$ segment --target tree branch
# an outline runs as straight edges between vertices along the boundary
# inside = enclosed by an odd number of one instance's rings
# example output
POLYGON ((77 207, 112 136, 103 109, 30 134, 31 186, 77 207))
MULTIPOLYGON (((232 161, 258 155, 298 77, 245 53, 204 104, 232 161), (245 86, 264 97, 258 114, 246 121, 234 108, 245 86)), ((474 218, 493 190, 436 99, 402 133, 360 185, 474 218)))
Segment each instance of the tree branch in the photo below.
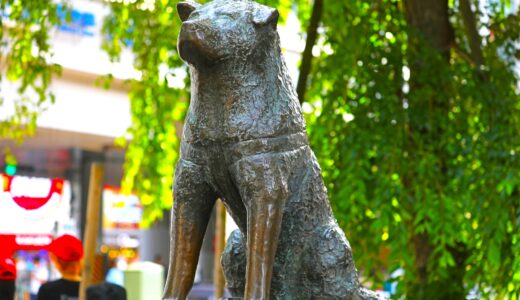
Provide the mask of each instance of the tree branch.
POLYGON ((471 6, 469 0, 459 0, 461 13, 466 33, 471 51, 470 55, 475 64, 479 67, 484 64, 483 54, 481 47, 481 38, 477 30, 477 25, 474 12, 472 11, 471 6))
POLYGON ((460 57, 467 62, 472 65, 477 65, 477 63, 474 59, 471 54, 467 53, 464 49, 455 42, 451 45, 451 47, 459 57, 460 57))
POLYGON ((306 43, 304 51, 302 55, 302 59, 300 67, 300 72, 297 85, 297 93, 299 98, 300 104, 304 102, 307 85, 308 77, 310 73, 312 64, 312 50, 316 42, 318 34, 317 33, 317 29, 320 22, 323 10, 323 0, 315 0, 309 25, 307 29, 306 43))

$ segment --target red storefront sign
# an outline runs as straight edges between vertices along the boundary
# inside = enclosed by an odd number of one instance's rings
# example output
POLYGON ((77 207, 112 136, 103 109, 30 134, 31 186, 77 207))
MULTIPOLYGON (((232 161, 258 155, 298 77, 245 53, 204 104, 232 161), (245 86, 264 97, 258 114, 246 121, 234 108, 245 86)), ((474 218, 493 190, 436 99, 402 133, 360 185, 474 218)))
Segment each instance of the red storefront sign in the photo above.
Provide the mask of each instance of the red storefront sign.
POLYGON ((46 249, 52 241, 52 235, 39 234, 37 235, 23 234, 17 235, 11 234, 0 234, 0 257, 12 257, 13 252, 20 250, 27 250, 29 251, 46 249))
POLYGON ((37 178, 3 175, 3 191, 10 193, 13 200, 17 205, 27 210, 32 210, 39 209, 47 203, 55 193, 61 196, 64 183, 64 179, 55 179, 37 178), (50 182, 50 187, 45 195, 35 195, 27 192, 30 188, 31 181, 35 182, 39 181, 45 185, 44 181, 50 182), (27 184, 20 187, 14 187, 13 181, 16 185, 16 181, 22 181, 27 184))
MULTIPOLYGON (((66 197, 66 202, 63 198, 65 183, 64 179, 54 179, 34 177, 18 176, 10 176, 0 173, 0 256, 11 256, 14 251, 21 250, 39 250, 44 249, 52 242, 53 232, 56 222, 70 217, 70 198, 66 197)), ((67 182, 67 196, 70 196, 70 188, 67 182)))

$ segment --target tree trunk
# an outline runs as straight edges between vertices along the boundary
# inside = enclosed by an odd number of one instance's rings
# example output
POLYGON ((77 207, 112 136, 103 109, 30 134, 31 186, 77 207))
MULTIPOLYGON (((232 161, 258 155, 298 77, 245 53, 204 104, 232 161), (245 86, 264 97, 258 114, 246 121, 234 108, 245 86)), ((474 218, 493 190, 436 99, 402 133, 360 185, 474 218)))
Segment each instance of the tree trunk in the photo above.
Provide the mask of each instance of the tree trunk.
MULTIPOLYGON (((450 108, 448 91, 446 80, 431 77, 432 70, 442 70, 449 67, 450 49, 454 42, 454 36, 453 29, 449 21, 448 0, 404 0, 406 18, 410 29, 408 47, 409 66, 411 75, 409 83, 410 89, 409 95, 410 115, 410 135, 407 141, 407 151, 413 154, 419 145, 430 150, 435 157, 437 162, 435 174, 438 176, 441 188, 445 187, 443 180, 447 177, 448 154, 445 148, 439 142, 444 134, 443 125, 437 122, 439 116, 447 115, 450 108)), ((429 233, 426 231, 419 234, 414 234, 411 239, 414 253, 414 273, 408 285, 407 298, 412 299, 460 299, 460 291, 464 289, 461 283, 462 279, 459 270, 454 270, 446 279, 430 278, 428 271, 432 266, 431 257, 433 247, 429 233)), ((416 199, 417 207, 423 205, 427 206, 431 204, 423 199, 416 199)), ((413 184, 407 187, 414 196, 413 184)), ((415 227, 411 226, 410 230, 415 233, 415 227)), ((465 267, 463 262, 460 267, 465 267)))
POLYGON ((307 29, 306 42, 304 51, 302 55, 302 59, 300 67, 300 72, 297 85, 297 93, 301 104, 305 101, 305 94, 307 86, 308 77, 310 73, 312 64, 312 50, 316 42, 318 36, 317 31, 321 18, 323 10, 323 0, 315 0, 309 25, 307 29))
POLYGON ((448 0, 405 0, 406 17, 409 25, 428 43, 427 47, 430 47, 439 52, 447 59, 449 58, 449 49, 454 40, 453 28, 449 22, 448 5, 448 0))
POLYGON ((414 260, 415 274, 417 284, 412 284, 410 292, 406 295, 410 299, 431 299, 427 293, 429 289, 428 286, 428 263, 431 253, 433 249, 429 242, 429 238, 428 234, 424 233, 422 234, 418 234, 413 237, 414 256, 414 260))

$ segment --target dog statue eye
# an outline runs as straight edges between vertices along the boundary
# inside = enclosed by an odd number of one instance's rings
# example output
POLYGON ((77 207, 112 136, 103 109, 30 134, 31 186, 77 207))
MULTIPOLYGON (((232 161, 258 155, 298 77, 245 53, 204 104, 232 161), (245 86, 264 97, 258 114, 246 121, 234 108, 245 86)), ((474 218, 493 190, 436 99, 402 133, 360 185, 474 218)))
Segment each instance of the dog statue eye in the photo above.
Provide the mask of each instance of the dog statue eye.
POLYGON ((226 13, 221 13, 219 16, 225 19, 232 20, 236 20, 236 16, 232 14, 226 13))
POLYGON ((188 19, 193 19, 197 18, 200 14, 198 11, 194 11, 190 13, 188 17, 188 19))

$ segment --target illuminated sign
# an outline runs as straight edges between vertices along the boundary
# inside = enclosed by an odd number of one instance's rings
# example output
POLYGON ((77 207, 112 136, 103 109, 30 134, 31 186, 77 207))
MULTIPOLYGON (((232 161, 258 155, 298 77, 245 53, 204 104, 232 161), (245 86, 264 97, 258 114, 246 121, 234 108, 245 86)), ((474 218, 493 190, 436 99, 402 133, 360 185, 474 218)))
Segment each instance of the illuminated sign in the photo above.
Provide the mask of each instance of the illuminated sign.
POLYGON ((16 244, 23 247, 24 246, 48 246, 52 241, 52 240, 51 236, 41 235, 32 236, 28 235, 17 235, 16 237, 15 235, 15 240, 16 244))
POLYGON ((56 223, 61 224, 65 224, 70 223, 70 184, 66 181, 62 179, 53 179, 36 177, 16 176, 9 176, 4 174, 0 174, 0 234, 22 234, 34 236, 37 235, 48 235, 52 233, 56 223))
POLYGON ((122 194, 119 188, 106 185, 103 190, 103 229, 138 229, 142 218, 143 208, 137 196, 132 194, 128 195, 122 194))
POLYGON ((3 179, 3 193, 9 193, 13 201, 22 208, 28 210, 38 210, 55 198, 57 203, 62 194, 63 185, 64 181, 61 179, 52 179, 31 177, 2 175, 3 179))
POLYGON ((10 234, 0 234, 0 244, 3 247, 0 247, 0 257, 11 257, 16 250, 40 250, 45 249, 51 244, 52 240, 52 235, 44 235, 42 234, 38 235, 18 234, 20 235, 10 234))
POLYGON ((137 236, 133 236, 129 234, 123 233, 119 233, 121 234, 113 234, 105 235, 103 238, 103 243, 112 247, 127 248, 138 248, 140 244, 139 239, 137 236))

